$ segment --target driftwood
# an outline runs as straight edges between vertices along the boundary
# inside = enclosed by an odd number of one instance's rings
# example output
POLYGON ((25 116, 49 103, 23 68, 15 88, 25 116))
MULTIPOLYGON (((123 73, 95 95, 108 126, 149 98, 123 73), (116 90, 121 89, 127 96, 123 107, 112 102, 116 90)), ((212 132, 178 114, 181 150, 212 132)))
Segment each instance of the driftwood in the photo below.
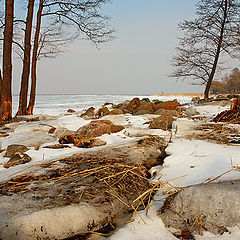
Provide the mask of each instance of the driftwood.
POLYGON ((118 219, 131 210, 135 211, 137 206, 143 203, 142 199, 133 201, 152 186, 148 179, 149 173, 145 166, 149 159, 156 159, 155 164, 158 164, 159 159, 164 156, 164 150, 165 146, 164 141, 157 136, 151 136, 117 147, 109 147, 99 151, 94 151, 52 161, 46 164, 39 164, 39 174, 20 175, 6 182, 0 184, 0 198, 1 214, 5 217, 0 220, 0 239, 16 239, 21 240, 36 239, 62 239, 72 237, 81 234, 90 234, 107 226, 113 226, 118 219))

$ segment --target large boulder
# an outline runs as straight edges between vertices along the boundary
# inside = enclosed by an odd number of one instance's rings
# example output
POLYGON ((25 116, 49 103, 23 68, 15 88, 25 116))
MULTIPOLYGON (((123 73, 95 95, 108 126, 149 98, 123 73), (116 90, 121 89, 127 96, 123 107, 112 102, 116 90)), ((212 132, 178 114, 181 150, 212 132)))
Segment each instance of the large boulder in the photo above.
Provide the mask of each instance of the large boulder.
POLYGON ((103 107, 99 109, 97 113, 98 118, 99 117, 102 117, 110 114, 110 112, 108 108, 107 107, 103 107))
POLYGON ((178 106, 182 106, 181 105, 176 99, 172 101, 161 102, 156 104, 155 105, 155 110, 161 109, 170 110, 175 110, 178 106))
POLYGON ((81 136, 84 137, 89 137, 91 138, 100 136, 104 134, 109 134, 118 132, 124 129, 124 127, 120 125, 114 125, 111 121, 107 120, 94 120, 96 121, 91 121, 89 124, 85 125, 77 130, 76 133, 76 134, 81 136))
POLYGON ((183 189, 166 200, 164 205, 160 212, 160 216, 167 227, 177 229, 186 230, 192 227, 195 232, 200 233, 196 222, 196 218, 198 218, 199 227, 202 231, 204 229, 215 234, 219 233, 222 234, 229 227, 240 226, 240 210, 239 206, 240 202, 240 180, 236 181, 202 184, 188 187, 183 189))
POLYGON ((27 163, 31 161, 31 157, 24 153, 17 153, 12 156, 11 157, 9 161, 4 164, 4 167, 7 168, 12 167, 18 165, 27 163))
POLYGON ((22 145, 15 144, 11 145, 8 146, 5 154, 4 157, 11 157, 17 153, 21 153, 21 154, 29 150, 26 146, 22 145))
POLYGON ((141 102, 139 106, 134 110, 133 109, 133 114, 135 114, 140 111, 142 110, 147 111, 151 114, 155 112, 155 104, 154 104, 150 102, 143 102, 143 103, 141 102))
POLYGON ((173 116, 167 114, 163 114, 165 115, 162 115, 155 119, 150 122, 149 128, 152 129, 157 129, 168 130, 172 128, 172 124, 175 119, 174 120, 173 116))
POLYGON ((95 108, 93 107, 91 107, 87 109, 81 116, 82 117, 89 117, 90 118, 94 116, 94 114, 95 108))
POLYGON ((123 111, 120 109, 113 109, 112 111, 111 109, 110 115, 119 115, 123 114, 123 111))
POLYGON ((138 107, 139 107, 141 103, 139 98, 135 98, 131 100, 127 106, 126 109, 132 113, 134 113, 138 107))
POLYGON ((53 135, 55 138, 59 138, 60 136, 73 134, 75 132, 64 127, 60 127, 62 126, 58 127, 57 127, 53 133, 53 135))

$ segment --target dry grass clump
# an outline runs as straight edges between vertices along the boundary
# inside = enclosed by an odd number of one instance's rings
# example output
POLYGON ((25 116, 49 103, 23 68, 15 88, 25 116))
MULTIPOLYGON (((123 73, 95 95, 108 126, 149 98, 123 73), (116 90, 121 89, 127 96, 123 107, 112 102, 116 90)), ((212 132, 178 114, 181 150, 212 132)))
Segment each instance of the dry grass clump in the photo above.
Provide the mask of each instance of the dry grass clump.
POLYGON ((227 126, 224 124, 219 124, 221 123, 215 124, 211 124, 207 123, 201 125, 196 128, 197 132, 196 132, 192 135, 189 137, 201 140, 210 140, 218 143, 231 145, 234 144, 240 144, 240 135, 239 131, 235 128, 231 126, 227 126))

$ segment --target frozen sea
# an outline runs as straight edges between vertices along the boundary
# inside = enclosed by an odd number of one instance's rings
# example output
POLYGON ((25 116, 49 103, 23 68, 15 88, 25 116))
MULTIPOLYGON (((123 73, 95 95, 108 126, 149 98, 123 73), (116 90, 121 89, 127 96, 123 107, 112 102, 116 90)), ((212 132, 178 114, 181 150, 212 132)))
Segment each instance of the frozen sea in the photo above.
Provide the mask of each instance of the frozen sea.
MULTIPOLYGON (((62 94, 40 94, 36 96, 36 102, 34 110, 34 114, 39 114, 58 115, 66 112, 66 110, 70 108, 75 110, 80 111, 87 108, 92 106, 94 107, 98 107, 102 106, 105 102, 108 102, 116 104, 124 101, 133 99, 135 97, 139 97, 140 99, 148 97, 150 100, 157 99, 164 101, 172 100, 177 99, 181 103, 189 103, 192 97, 184 96, 165 96, 143 95, 82 95, 66 94, 68 95, 62 94)), ((18 100, 19 96, 14 94, 13 99, 13 114, 15 114, 18 106, 18 100)))

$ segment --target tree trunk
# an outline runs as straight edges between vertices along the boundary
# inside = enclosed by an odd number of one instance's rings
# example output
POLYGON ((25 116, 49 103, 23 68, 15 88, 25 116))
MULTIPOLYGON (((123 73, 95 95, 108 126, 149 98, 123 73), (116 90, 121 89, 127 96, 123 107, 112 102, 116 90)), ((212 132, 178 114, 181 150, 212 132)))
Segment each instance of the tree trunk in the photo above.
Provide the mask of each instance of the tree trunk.
POLYGON ((2 120, 10 120, 12 117, 12 48, 13 30, 14 8, 14 0, 5 0, 5 26, 4 31, 3 52, 3 77, 1 93, 2 97, 1 105, 0 118, 2 120))
POLYGON ((28 10, 26 22, 25 38, 24 47, 24 56, 22 74, 21 88, 20 93, 19 102, 19 106, 18 110, 17 115, 26 115, 27 111, 27 102, 28 90, 28 86, 30 71, 30 62, 31 48, 31 44, 32 24, 33 19, 34 1, 36 0, 29 0, 28 5, 28 10))
POLYGON ((36 94, 36 90, 37 66, 37 58, 39 38, 41 25, 41 20, 42 16, 41 16, 43 8, 43 0, 40 0, 39 7, 38 11, 37 16, 36 30, 34 40, 34 44, 32 57, 31 76, 31 88, 29 104, 27 110, 27 114, 32 115, 35 103, 36 94))
POLYGON ((222 45, 223 37, 224 30, 227 16, 227 14, 228 0, 225 0, 224 3, 224 16, 223 21, 221 25, 221 30, 218 43, 217 49, 213 65, 208 81, 206 85, 206 87, 204 93, 204 99, 208 99, 209 97, 209 93, 212 82, 216 71, 217 66, 220 53, 222 45))
POLYGON ((2 99, 2 79, 3 81, 2 77, 2 73, 0 68, 0 105, 1 107, 2 99))

